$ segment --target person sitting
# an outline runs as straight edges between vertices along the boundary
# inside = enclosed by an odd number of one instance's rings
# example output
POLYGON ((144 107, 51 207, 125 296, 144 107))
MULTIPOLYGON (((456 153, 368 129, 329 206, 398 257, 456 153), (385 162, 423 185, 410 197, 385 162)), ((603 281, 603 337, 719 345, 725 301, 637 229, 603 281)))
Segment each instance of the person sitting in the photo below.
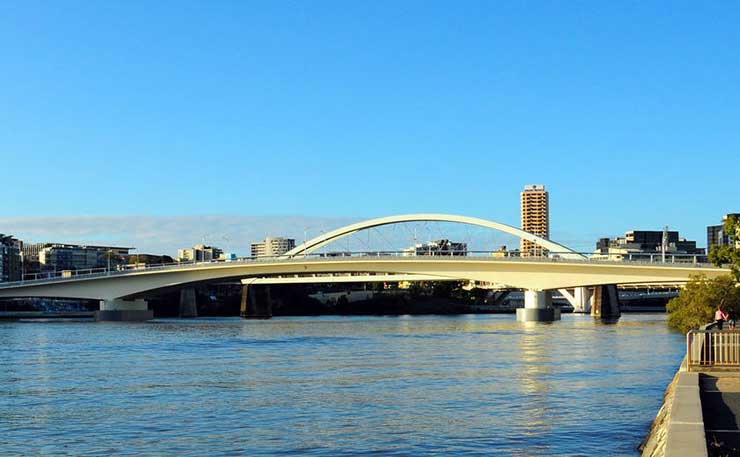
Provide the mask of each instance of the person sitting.
POLYGON ((728 321, 730 328, 731 332, 735 330, 736 320, 736 312, 734 308, 729 309, 728 317, 728 321))

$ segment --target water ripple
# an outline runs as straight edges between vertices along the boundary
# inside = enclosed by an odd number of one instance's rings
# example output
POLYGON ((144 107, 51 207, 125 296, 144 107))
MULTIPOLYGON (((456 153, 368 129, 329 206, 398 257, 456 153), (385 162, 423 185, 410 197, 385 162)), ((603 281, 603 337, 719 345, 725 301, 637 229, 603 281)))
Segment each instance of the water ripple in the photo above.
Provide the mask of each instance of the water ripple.
POLYGON ((633 455, 659 407, 664 390, 682 357, 682 335, 668 332, 662 315, 627 315, 614 325, 603 325, 587 316, 568 316, 554 325, 525 325, 514 322, 511 316, 341 317, 285 318, 256 322, 231 319, 165 320, 130 325, 74 322, 0 323, 0 424, 3 455, 404 455, 433 454, 541 456, 556 455, 633 455))

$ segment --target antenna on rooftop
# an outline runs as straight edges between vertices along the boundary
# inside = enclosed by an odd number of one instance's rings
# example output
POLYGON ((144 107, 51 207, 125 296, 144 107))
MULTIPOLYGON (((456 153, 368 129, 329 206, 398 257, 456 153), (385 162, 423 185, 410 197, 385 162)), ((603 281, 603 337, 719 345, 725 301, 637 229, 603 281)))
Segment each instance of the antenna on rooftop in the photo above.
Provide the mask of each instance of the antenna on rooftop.
POLYGON ((664 227, 662 238, 661 250, 662 254, 662 263, 666 263, 666 253, 668 246, 668 232, 669 228, 666 224, 664 227))

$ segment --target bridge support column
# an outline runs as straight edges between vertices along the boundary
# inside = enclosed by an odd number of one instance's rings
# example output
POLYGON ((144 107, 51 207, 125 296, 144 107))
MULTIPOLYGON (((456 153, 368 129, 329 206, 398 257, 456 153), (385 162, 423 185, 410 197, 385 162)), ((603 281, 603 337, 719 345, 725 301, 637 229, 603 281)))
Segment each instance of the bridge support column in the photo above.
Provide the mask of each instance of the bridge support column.
POLYGON ((591 302, 592 296, 591 289, 584 287, 576 287, 572 289, 574 294, 571 294, 569 289, 559 289, 559 291, 568 301, 574 309, 573 313, 587 313, 591 311, 591 302))
POLYGON ((560 320, 560 310, 552 307, 552 294, 550 291, 528 290, 524 290, 524 308, 517 309, 517 321, 526 322, 532 321, 539 322, 550 322, 556 320, 560 320))
POLYGON ((148 309, 148 305, 146 301, 142 299, 133 300, 113 299, 105 299, 100 301, 100 310, 96 312, 96 321, 146 321, 153 318, 153 311, 148 309))
POLYGON ((180 294, 179 311, 179 317, 186 318, 192 318, 197 317, 197 306, 195 288, 187 288, 181 290, 180 294))
POLYGON ((617 289, 616 285, 604 285, 602 286, 597 286, 594 291, 594 295, 592 301, 591 315, 596 318, 609 319, 614 319, 620 317, 621 313, 617 289))
POLYGON ((247 319, 270 319, 272 316, 272 305, 269 286, 264 286, 262 297, 257 297, 259 289, 255 286, 251 286, 247 283, 243 283, 241 300, 240 317, 247 319))
POLYGON ((575 303, 573 304, 574 308, 574 312, 579 313, 588 313, 591 311, 592 303, 592 290, 587 287, 576 287, 574 290, 575 303))
POLYGON ((492 305, 496 307, 500 307, 503 306, 504 302, 507 298, 509 296, 510 292, 509 290, 504 290, 498 293, 493 292, 492 301, 492 305))

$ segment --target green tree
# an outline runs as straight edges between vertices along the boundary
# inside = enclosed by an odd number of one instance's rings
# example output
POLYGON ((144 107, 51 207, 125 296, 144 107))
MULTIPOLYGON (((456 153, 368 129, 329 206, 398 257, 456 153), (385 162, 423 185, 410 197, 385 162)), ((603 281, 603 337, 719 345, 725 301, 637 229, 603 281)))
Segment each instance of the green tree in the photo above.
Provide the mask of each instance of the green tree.
POLYGON ((735 216, 729 216, 724 222, 724 232, 728 237, 730 242, 729 245, 715 245, 710 248, 709 259, 715 266, 729 266, 734 276, 736 281, 740 281, 740 249, 737 248, 740 241, 740 220, 735 216))
POLYGON ((740 316, 740 289, 736 285, 735 279, 730 275, 709 279, 701 275, 693 277, 680 292, 679 296, 669 301, 667 308, 669 314, 668 321, 669 326, 685 332, 692 329, 696 329, 714 320, 714 312, 719 305, 726 312, 733 308, 740 316))

